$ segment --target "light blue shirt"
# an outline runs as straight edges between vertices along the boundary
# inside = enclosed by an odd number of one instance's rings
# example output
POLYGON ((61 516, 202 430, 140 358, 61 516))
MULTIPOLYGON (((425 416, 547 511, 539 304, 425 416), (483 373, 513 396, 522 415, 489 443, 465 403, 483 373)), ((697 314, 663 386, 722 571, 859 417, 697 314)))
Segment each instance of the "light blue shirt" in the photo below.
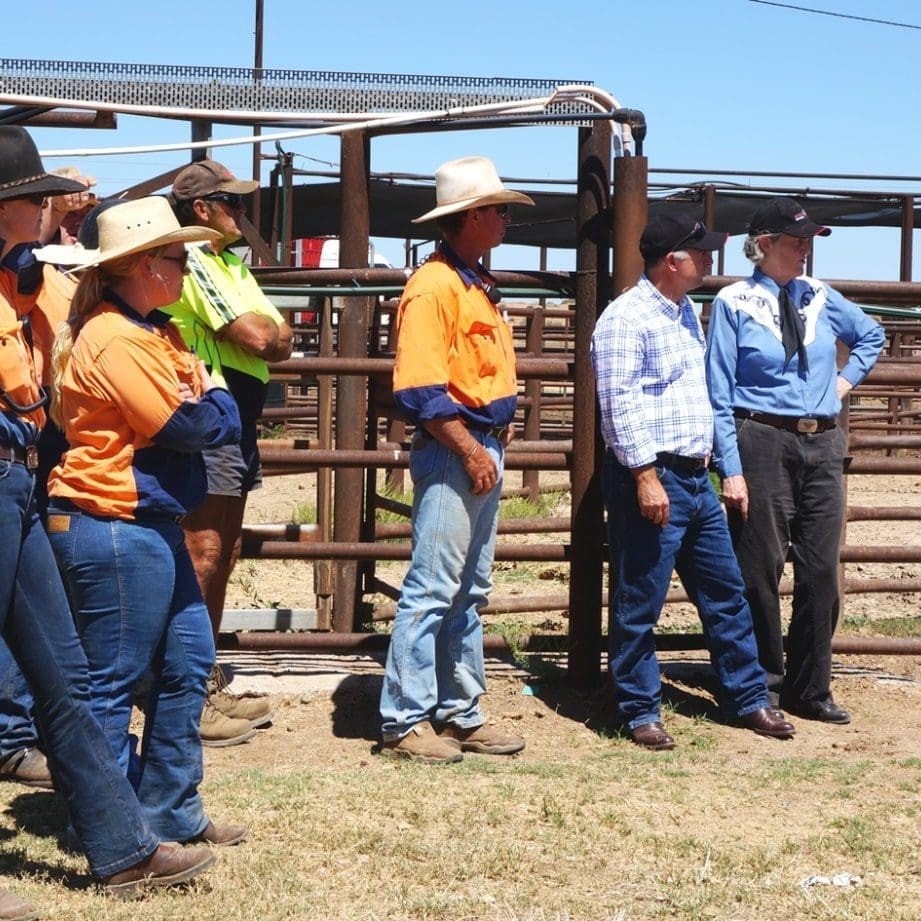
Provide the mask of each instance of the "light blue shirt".
POLYGON ((840 375, 854 387, 861 382, 875 362, 885 340, 883 328, 864 313, 860 307, 820 281, 804 276, 792 280, 785 286, 804 321, 808 371, 801 370, 798 356, 794 354, 787 365, 781 337, 778 285, 756 268, 752 276, 721 289, 714 300, 708 328, 707 376, 714 413, 716 461, 723 477, 742 474, 732 410, 741 409, 793 417, 829 418, 837 415, 842 405, 836 391, 836 378, 840 375), (837 367, 837 341, 850 347, 850 356, 840 372, 837 367))
POLYGON ((677 304, 664 297, 644 274, 638 284, 612 302, 598 320, 593 335, 591 349, 604 440, 622 465, 633 468, 653 463, 659 451, 704 459, 711 451, 713 436, 713 419, 707 391, 704 361, 704 336, 692 303, 686 295, 677 304))

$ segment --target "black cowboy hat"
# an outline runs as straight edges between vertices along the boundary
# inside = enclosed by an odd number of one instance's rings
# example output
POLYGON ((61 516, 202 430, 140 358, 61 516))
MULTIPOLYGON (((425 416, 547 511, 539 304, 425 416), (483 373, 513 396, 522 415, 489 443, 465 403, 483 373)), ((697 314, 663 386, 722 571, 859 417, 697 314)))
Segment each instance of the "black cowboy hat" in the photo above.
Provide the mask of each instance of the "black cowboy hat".
POLYGON ((0 201, 26 195, 37 195, 42 194, 50 196, 85 191, 87 187, 82 183, 46 172, 35 144, 26 130, 18 126, 0 126, 0 201))

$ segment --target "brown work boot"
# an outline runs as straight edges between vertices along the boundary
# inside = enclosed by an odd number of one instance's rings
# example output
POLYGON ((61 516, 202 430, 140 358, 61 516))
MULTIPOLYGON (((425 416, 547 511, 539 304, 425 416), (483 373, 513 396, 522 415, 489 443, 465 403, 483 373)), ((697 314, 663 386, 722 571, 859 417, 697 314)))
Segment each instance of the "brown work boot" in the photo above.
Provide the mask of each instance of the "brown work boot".
POLYGON ((440 738, 435 732, 430 722, 425 721, 415 725, 403 736, 396 740, 383 742, 380 749, 380 754, 388 757, 401 758, 427 763, 454 763, 462 761, 463 757, 460 746, 451 739, 440 738))
POLYGON ((523 750, 526 744, 524 738, 482 725, 470 728, 463 728, 449 723, 439 728, 438 735, 440 739, 451 740, 459 744, 462 751, 498 755, 509 755, 517 753, 523 750))
POLYGON ((3 759, 0 765, 0 779, 17 782, 26 786, 49 789, 53 788, 52 779, 45 755, 38 748, 26 747, 17 750, 3 759))
POLYGON ((35 921, 41 917, 34 905, 22 899, 5 889, 0 889, 0 921, 35 921))
POLYGON ((210 821, 202 832, 186 843, 205 843, 217 846, 232 846, 241 843, 248 835, 247 827, 238 823, 226 823, 218 825, 210 821))
POLYGON ((266 725, 272 721, 273 715, 270 700, 266 697, 242 697, 229 692, 228 682, 220 666, 216 662, 213 667, 206 686, 209 699, 215 708, 233 719, 243 719, 250 722, 252 728, 258 728, 266 725))
POLYGON ((231 718, 215 707, 206 696, 200 724, 201 744, 208 747, 225 747, 240 744, 252 738, 257 732, 248 720, 231 718))
POLYGON ((215 862, 216 858, 209 848, 203 846, 197 847, 184 847, 174 842, 160 844, 155 852, 147 858, 134 866, 104 879, 103 884, 105 891, 121 898, 128 898, 150 888, 170 886, 185 882, 205 871, 215 862))

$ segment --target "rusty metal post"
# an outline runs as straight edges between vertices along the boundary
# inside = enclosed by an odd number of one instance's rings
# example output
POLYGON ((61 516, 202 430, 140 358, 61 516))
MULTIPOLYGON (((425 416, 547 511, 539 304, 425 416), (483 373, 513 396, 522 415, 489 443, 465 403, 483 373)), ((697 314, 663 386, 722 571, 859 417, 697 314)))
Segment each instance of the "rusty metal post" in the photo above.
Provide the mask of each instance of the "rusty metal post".
MULTIPOLYGON (((332 612, 335 593, 335 576, 332 563, 328 560, 316 560, 314 564, 314 592, 316 597, 318 625, 321 629, 328 629, 332 624, 332 612)), ((331 375, 317 375, 317 433, 320 446, 325 449, 333 448, 333 394, 334 380, 331 375)), ((332 470, 328 465, 317 470, 317 522, 322 540, 329 541, 332 537, 333 503, 332 470)), ((331 298, 325 297, 321 299, 318 334, 318 354, 330 358, 333 354, 334 329, 332 319, 333 306, 331 298)))
POLYGON ((596 320, 610 296, 609 260, 610 254, 611 126, 609 122, 595 122, 593 129, 579 129, 577 206, 576 219, 577 232, 574 366, 571 549, 568 635, 568 681, 575 687, 590 688, 598 685, 601 679, 601 620, 603 564, 603 519, 600 480, 601 441, 598 432, 594 378, 589 355, 591 338, 596 320))
MULTIPOLYGON (((704 222, 709 230, 716 231, 720 229, 716 224, 716 189, 714 185, 708 183, 704 188, 704 222)), ((721 275, 725 272, 725 245, 718 250, 717 261, 717 273, 721 275)), ((707 307, 705 313, 709 313, 709 301, 707 307)))
MULTIPOLYGON (((542 383, 538 378, 529 379, 525 383, 524 393, 527 400, 524 416, 523 437, 527 440, 536 440, 540 438, 542 383)), ((545 323, 544 307, 546 303, 546 299, 541 299, 539 308, 531 311, 527 319, 525 349, 528 354, 537 357, 542 354, 545 323)), ((527 470, 522 473, 522 485, 530 502, 537 502, 539 496, 540 472, 536 470, 527 470)), ((540 256, 540 271, 546 271, 546 248, 542 246, 540 256)))
MULTIPOLYGON (((193 119, 190 124, 191 130, 191 139, 193 143, 196 143, 210 140, 212 135, 212 122, 204 119, 193 119)), ((193 162, 199 161, 210 157, 210 150, 207 148, 200 148, 192 151, 191 158, 193 162)))
MULTIPOLYGON (((340 267, 368 268, 370 214, 369 205, 369 144, 365 132, 353 131, 343 134, 341 145, 340 267)), ((360 449, 364 447, 367 415, 367 377, 340 376, 337 381, 336 408, 336 449, 360 449)), ((364 470, 340 468, 336 470, 334 489, 334 538, 336 542, 356 542, 361 539, 364 502, 364 470)), ((342 357, 367 358, 370 320, 370 299, 366 296, 342 297, 343 308, 338 323, 338 354, 342 357)), ((354 560, 337 560, 332 624, 334 632, 350 632, 358 628, 357 617, 361 590, 358 561, 354 560)))
POLYGON ((643 263, 639 248, 639 240, 647 220, 648 160, 644 157, 622 157, 615 161, 614 174, 613 229, 614 271, 614 298, 636 284, 643 270, 643 263))
POLYGON ((910 195, 903 195, 902 202, 901 240, 900 265, 900 281, 912 281, 912 251, 914 220, 914 197, 910 195))

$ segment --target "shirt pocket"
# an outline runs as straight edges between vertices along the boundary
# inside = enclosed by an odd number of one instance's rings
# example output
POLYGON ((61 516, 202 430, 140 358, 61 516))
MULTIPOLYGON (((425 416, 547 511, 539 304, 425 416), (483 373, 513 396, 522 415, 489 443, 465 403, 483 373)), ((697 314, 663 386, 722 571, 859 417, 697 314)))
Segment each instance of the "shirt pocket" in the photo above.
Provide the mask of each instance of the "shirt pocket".
POLYGON ((502 346, 499 337, 498 323, 486 321, 478 318, 471 321, 463 332, 466 351, 470 360, 470 370, 475 376, 482 377, 495 375, 500 363, 502 346))

